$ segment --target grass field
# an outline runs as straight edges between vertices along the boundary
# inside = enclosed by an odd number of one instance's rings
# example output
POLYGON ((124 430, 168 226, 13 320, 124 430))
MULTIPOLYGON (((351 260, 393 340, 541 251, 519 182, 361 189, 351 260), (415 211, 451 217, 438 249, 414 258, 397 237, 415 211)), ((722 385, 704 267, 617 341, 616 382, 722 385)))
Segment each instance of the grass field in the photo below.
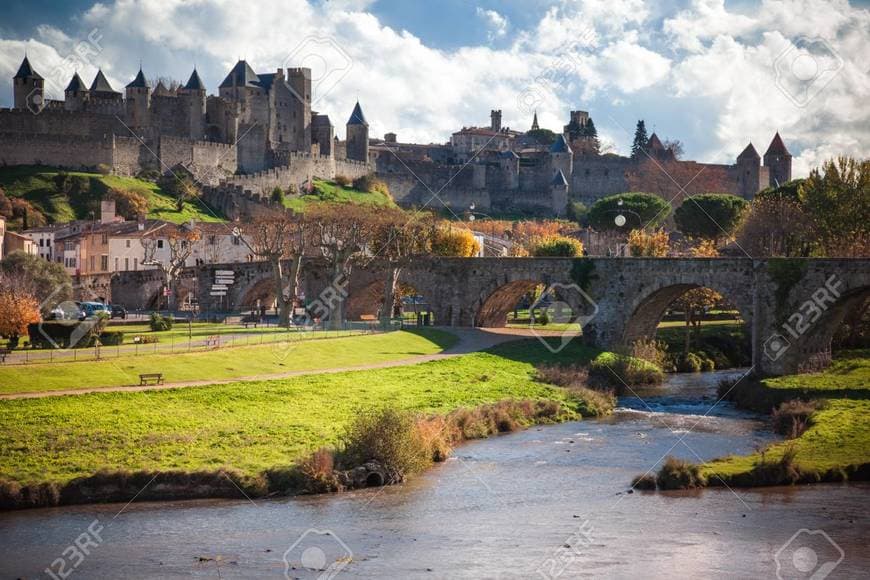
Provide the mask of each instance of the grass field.
POLYGON ((284 202, 285 206, 296 211, 303 211, 307 204, 317 202, 350 203, 389 207, 397 207, 390 197, 380 193, 363 192, 352 188, 341 186, 333 182, 321 180, 314 180, 314 193, 297 196, 286 195, 284 202))
MULTIPOLYGON (((824 399, 827 403, 813 415, 808 429, 798 438, 775 444, 764 450, 764 459, 769 462, 780 460, 789 449, 794 452, 794 463, 800 471, 823 479, 837 476, 870 464, 870 350, 841 352, 831 366, 823 372, 772 378, 746 387, 759 392, 758 400, 766 403, 794 399, 824 399)), ((707 463, 703 471, 709 476, 716 474, 729 482, 753 481, 750 472, 762 462, 762 453, 757 453, 747 456, 733 456, 707 463)))
POLYGON ((0 366, 0 393, 20 393, 109 386, 138 385, 140 373, 162 372, 166 382, 230 379, 249 376, 362 365, 410 358, 421 355, 435 354, 455 343, 454 335, 435 329, 424 329, 419 331, 399 331, 391 333, 332 339, 310 340, 314 333, 303 333, 299 339, 260 346, 238 347, 188 353, 128 355, 101 361, 65 362, 0 366))
POLYGON ((556 356, 534 339, 504 344, 489 351, 411 366, 336 374, 295 377, 287 379, 136 393, 108 393, 38 399, 0 401, 0 457, 0 478, 27 484, 42 482, 62 483, 103 470, 203 470, 232 469, 244 475, 255 475, 266 469, 286 467, 315 448, 336 443, 340 431, 356 410, 365 407, 388 407, 440 414, 459 408, 510 399, 544 399, 567 401, 567 391, 534 381, 535 363, 589 361, 600 353, 573 342, 556 356))
MULTIPOLYGON (((30 202, 45 215, 50 223, 66 222, 75 219, 90 219, 90 211, 95 208, 87 202, 97 200, 113 188, 122 189, 139 193, 148 201, 149 208, 148 217, 178 223, 186 222, 192 219, 209 222, 222 221, 222 216, 211 212, 198 202, 185 202, 181 211, 176 210, 175 198, 165 193, 154 183, 134 178, 72 171, 66 173, 71 176, 79 176, 88 180, 89 186, 88 196, 71 197, 58 190, 53 180, 60 171, 54 168, 39 166, 16 166, 14 167, 0 167, 0 185, 9 196, 21 197, 30 202)), ((98 212, 98 200, 95 206, 98 212)))

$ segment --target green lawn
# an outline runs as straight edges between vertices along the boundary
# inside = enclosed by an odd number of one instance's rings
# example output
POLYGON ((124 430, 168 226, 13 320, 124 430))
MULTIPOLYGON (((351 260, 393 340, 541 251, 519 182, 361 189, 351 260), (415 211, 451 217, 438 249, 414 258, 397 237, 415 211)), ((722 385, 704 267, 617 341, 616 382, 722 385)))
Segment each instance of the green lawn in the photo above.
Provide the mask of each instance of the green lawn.
MULTIPOLYGON (((317 333, 294 334, 292 340, 259 346, 225 348, 190 353, 129 355, 100 361, 43 363, 39 364, 0 366, 0 393, 20 393, 109 386, 138 385, 140 373, 162 372, 167 383, 197 380, 213 380, 339 367, 348 367, 410 358, 420 355, 435 354, 455 343, 455 336, 437 329, 424 329, 419 331, 399 331, 390 333, 319 340, 311 340, 317 333)), ((143 345, 143 351, 152 345, 143 345)))
MULTIPOLYGON (((769 446, 764 452, 765 460, 778 460, 789 447, 794 448, 796 463, 802 471, 818 473, 822 477, 832 471, 850 470, 870 463, 870 350, 840 352, 831 366, 823 372, 771 378, 746 387, 758 391, 757 400, 767 403, 795 399, 825 399, 825 405, 813 415, 810 426, 800 437, 769 446)), ((757 453, 747 456, 733 456, 707 463, 703 469, 708 475, 716 474, 733 483, 745 477, 761 461, 761 453, 757 453)))
POLYGON ((138 193, 148 201, 149 207, 148 217, 179 223, 191 220, 212 222, 222 221, 222 216, 215 215, 198 202, 185 202, 181 211, 176 210, 175 198, 165 193, 154 183, 130 177, 71 171, 65 172, 71 176, 80 176, 88 180, 88 191, 86 195, 69 196, 58 190, 53 180, 60 171, 55 168, 36 166, 0 167, 0 185, 9 196, 22 197, 31 203, 44 214, 50 223, 58 223, 78 219, 90 219, 91 210, 98 211, 100 198, 112 188, 124 189, 138 193))
POLYGON ((363 192, 349 187, 343 187, 333 182, 321 180, 314 180, 315 192, 299 196, 287 195, 284 200, 285 206, 296 211, 304 211, 306 204, 318 202, 351 203, 389 207, 397 207, 390 197, 380 193, 363 192))
MULTIPOLYGON (((339 432, 359 407, 381 406, 435 413, 513 398, 567 400, 566 391, 533 381, 534 363, 567 361, 584 363, 600 353, 573 342, 555 356, 535 339, 503 344, 489 351, 405 367, 203 387, 132 393, 106 393, 38 399, 0 401, 0 457, 0 478, 26 483, 49 482, 62 483, 103 470, 215 470, 228 467, 246 475, 256 475, 266 469, 286 467, 315 448, 336 443, 339 432)), ((368 337, 351 341, 373 340, 380 337, 368 337)))

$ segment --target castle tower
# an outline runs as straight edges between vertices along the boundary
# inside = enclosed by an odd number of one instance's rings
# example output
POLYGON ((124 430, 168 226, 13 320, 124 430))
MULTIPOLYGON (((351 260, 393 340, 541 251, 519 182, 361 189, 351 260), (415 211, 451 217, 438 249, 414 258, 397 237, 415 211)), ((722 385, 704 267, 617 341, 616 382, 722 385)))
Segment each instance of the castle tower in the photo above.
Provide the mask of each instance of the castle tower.
POLYGON ((519 156, 513 151, 503 151, 498 154, 499 164, 502 174, 504 184, 507 189, 515 190, 519 187, 520 161, 519 156))
POLYGON ((565 175, 560 169, 554 176, 550 186, 551 202, 551 208, 557 217, 564 217, 567 211, 569 184, 565 175))
POLYGON ((17 72, 13 78, 14 108, 21 109, 36 107, 40 110, 44 104, 44 79, 37 73, 32 68, 27 57, 25 56, 17 72))
POLYGON ((573 153, 564 135, 559 134, 550 148, 551 171, 554 176, 560 172, 566 177, 573 175, 573 153))
POLYGON ((491 115, 491 130, 496 132, 500 132, 502 128, 502 110, 491 110, 490 117, 491 115))
POLYGON ((187 117, 188 135, 190 139, 200 140, 204 139, 205 133, 206 99, 206 89, 195 67, 185 86, 179 88, 178 93, 179 98, 184 102, 184 109, 187 117))
POLYGON ((100 69, 99 69, 89 89, 90 97, 90 101, 107 101, 115 103, 119 105, 123 105, 123 95, 113 89, 100 69))
POLYGON ((76 71, 65 91, 65 95, 64 108, 69 111, 77 111, 82 110, 89 98, 89 93, 85 84, 76 71))
POLYGON ((312 130, 312 144, 317 144, 319 149, 320 155, 329 157, 333 155, 333 141, 335 136, 334 127, 328 115, 318 114, 313 111, 312 130))
POLYGON ((137 76, 125 87, 126 97, 126 114, 129 124, 134 127, 144 127, 149 125, 150 117, 150 102, 151 88, 140 66, 137 76))
POLYGON ((736 166, 738 173, 738 183, 740 195, 746 199, 750 199, 762 188, 761 177, 761 158, 754 147, 751 141, 739 156, 738 154, 736 166))
MULTIPOLYGON (((311 102, 312 92, 311 68, 300 67, 287 69, 287 82, 294 98, 290 100, 293 108, 291 117, 292 137, 295 142, 294 149, 301 151, 310 151, 312 142, 312 128, 311 124, 312 118, 311 102)), ((321 145, 321 154, 323 154, 323 149, 321 145)))
POLYGON ((783 141, 777 131, 764 156, 764 166, 768 168, 769 176, 769 186, 776 187, 782 185, 791 180, 792 176, 792 157, 786 148, 783 141))
POLYGON ((368 163, 369 157, 369 127, 361 108, 359 102, 357 102, 349 119, 346 126, 346 153, 347 159, 368 163))
POLYGON ((539 130, 539 127, 537 115, 536 111, 534 112, 533 121, 531 127, 531 131, 535 131, 539 130))

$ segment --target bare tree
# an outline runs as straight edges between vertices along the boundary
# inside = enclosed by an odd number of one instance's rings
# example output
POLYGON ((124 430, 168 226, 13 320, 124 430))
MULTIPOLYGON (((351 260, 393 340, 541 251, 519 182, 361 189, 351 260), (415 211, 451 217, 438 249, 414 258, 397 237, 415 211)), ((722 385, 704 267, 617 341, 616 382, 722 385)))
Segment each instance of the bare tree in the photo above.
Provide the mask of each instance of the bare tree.
MULTIPOLYGON (((371 256, 371 252, 367 252, 368 246, 372 239, 378 220, 378 213, 384 209, 352 204, 335 204, 322 203, 309 206, 305 215, 311 226, 312 244, 327 261, 331 268, 333 285, 340 287, 347 282, 355 264, 371 256)), ((340 328, 344 318, 344 292, 336 292, 334 302, 330 304, 329 323, 332 328, 340 328)))
POLYGON ((289 325, 292 305, 296 302, 302 268, 305 248, 308 240, 307 223, 300 214, 296 214, 289 210, 277 209, 269 214, 243 226, 242 242, 249 248, 253 255, 270 263, 273 275, 279 315, 279 324, 284 326, 289 325), (290 259, 290 268, 285 268, 283 262, 290 259))
POLYGON ((142 264, 148 266, 152 265, 157 267, 163 275, 164 285, 169 291, 167 307, 170 311, 176 308, 176 281, 179 274, 184 267, 194 248, 194 244, 200 240, 202 234, 193 224, 178 226, 171 224, 161 224, 143 235, 140 240, 144 250, 144 256, 142 264), (168 255, 162 256, 158 252, 160 240, 166 241, 168 255))

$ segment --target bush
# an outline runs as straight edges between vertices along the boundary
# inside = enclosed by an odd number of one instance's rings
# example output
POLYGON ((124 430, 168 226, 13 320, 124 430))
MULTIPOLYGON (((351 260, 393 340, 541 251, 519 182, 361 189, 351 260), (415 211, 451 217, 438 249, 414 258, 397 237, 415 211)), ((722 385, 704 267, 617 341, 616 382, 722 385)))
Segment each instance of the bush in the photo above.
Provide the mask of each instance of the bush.
POLYGON ((100 334, 100 343, 104 346, 114 346, 121 345, 124 340, 124 333, 120 331, 105 331, 100 334))
POLYGON ((678 367, 679 372, 690 373, 697 373, 702 371, 702 360, 694 352, 690 352, 679 360, 678 367))
POLYGON ((353 182, 350 178, 344 175, 335 175, 334 182, 338 185, 342 187, 347 188, 351 186, 353 182))
POLYGON ((271 201, 278 204, 283 204, 285 197, 285 193, 280 187, 276 186, 271 193, 271 201))
POLYGON ((700 471, 700 466, 671 456, 668 456, 658 474, 656 480, 659 488, 663 490, 688 489, 692 489, 706 486, 706 479, 700 471))
POLYGON ((409 476, 425 469, 432 462, 427 447, 416 428, 414 416, 407 412, 388 408, 364 410, 358 413, 341 437, 340 464, 347 467, 356 467, 370 461, 376 461, 387 471, 389 484, 403 481, 409 476))
POLYGON ((299 462, 298 467, 302 480, 301 484, 304 491, 311 493, 321 493, 337 491, 341 488, 334 466, 334 455, 331 449, 321 448, 299 462))
POLYGON ((577 239, 556 235, 545 238, 534 245, 532 249, 532 255, 538 257, 574 257, 582 255, 583 251, 583 244, 577 239))
POLYGON ((791 439, 796 438, 801 436, 811 424, 813 414, 820 408, 824 406, 824 401, 803 401, 795 399, 780 404, 773 412, 771 416, 772 425, 775 432, 786 436, 791 439))
POLYGON ((353 181, 353 187, 359 191, 373 193, 380 193, 390 198, 390 193, 389 188, 386 183, 373 175, 369 174, 358 178, 353 181))
POLYGON ((625 386, 648 385, 654 385, 661 384, 664 379, 664 373, 659 367, 647 361, 620 354, 605 352, 596 357, 590 364, 588 369, 590 385, 595 388, 613 389, 617 394, 623 394, 625 386))
POLYGON ((655 490, 657 486, 656 476, 650 473, 637 476, 632 480, 631 485, 632 489, 647 490, 655 490))
POLYGON ((149 208, 148 200, 141 195, 133 191, 117 189, 112 189, 109 193, 108 197, 116 202, 116 213, 128 220, 134 220, 142 216, 147 215, 149 208))
POLYGON ((628 230, 632 228, 643 227, 655 228, 662 224, 671 212, 671 207, 667 200, 651 193, 632 192, 614 195, 602 198, 595 202, 590 209, 588 216, 588 222, 595 230, 628 230), (623 215, 627 221, 621 226, 617 225, 615 219, 619 215, 623 215))
POLYGON ((150 317, 149 325, 152 331, 158 332, 171 330, 174 323, 174 319, 172 315, 163 316, 157 312, 153 312, 150 317))

